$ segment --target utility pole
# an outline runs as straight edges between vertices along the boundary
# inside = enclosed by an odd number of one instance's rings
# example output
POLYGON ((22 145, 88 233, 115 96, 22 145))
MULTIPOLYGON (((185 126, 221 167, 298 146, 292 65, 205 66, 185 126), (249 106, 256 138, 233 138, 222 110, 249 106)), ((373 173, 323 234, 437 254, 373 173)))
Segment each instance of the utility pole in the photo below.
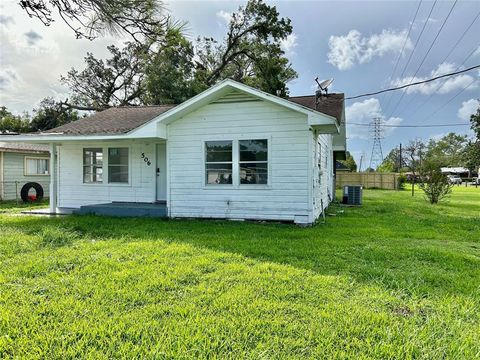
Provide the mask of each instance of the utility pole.
POLYGON ((402 145, 400 142, 399 149, 399 169, 398 167, 399 172, 400 172, 403 165, 402 152, 402 145))
POLYGON ((383 153, 382 149, 381 140, 383 137, 382 123, 384 123, 380 117, 375 117, 371 123, 370 123, 373 142, 372 150, 370 160, 370 165, 369 167, 373 169, 379 166, 383 161, 383 153))

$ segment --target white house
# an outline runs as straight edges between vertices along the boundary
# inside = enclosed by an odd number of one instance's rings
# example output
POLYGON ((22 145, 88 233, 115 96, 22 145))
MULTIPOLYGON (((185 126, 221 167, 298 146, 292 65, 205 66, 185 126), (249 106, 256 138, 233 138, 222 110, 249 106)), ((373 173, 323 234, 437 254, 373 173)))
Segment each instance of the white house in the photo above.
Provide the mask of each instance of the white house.
POLYGON ((50 180, 49 171, 49 150, 48 146, 37 144, 31 144, 11 142, 4 142, 0 141, 0 200, 11 200, 20 199, 22 188, 28 184, 35 183, 42 188, 44 197, 48 197, 48 193, 50 180))
POLYGON ((148 209, 164 209, 165 216, 174 217, 282 220, 303 224, 312 224, 334 197, 334 160, 343 158, 346 150, 344 104, 344 94, 331 94, 317 98, 313 96, 282 98, 268 94, 231 80, 226 80, 177 106, 116 107, 103 111, 91 116, 40 134, 10 136, 11 141, 50 144, 52 168, 56 170, 50 185, 51 212, 73 209, 101 214, 152 215, 148 209))

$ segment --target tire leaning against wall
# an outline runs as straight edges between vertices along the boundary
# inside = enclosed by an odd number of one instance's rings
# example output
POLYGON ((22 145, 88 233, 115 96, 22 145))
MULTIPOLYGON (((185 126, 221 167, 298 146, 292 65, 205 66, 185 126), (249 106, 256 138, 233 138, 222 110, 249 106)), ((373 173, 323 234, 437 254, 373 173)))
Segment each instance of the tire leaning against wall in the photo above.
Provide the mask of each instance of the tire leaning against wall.
POLYGON ((40 201, 43 199, 44 193, 43 187, 38 183, 34 182, 30 182, 25 184, 22 188, 20 193, 21 197, 24 202, 30 202, 29 195, 28 197, 29 191, 33 188, 36 192, 36 200, 34 201, 40 201))

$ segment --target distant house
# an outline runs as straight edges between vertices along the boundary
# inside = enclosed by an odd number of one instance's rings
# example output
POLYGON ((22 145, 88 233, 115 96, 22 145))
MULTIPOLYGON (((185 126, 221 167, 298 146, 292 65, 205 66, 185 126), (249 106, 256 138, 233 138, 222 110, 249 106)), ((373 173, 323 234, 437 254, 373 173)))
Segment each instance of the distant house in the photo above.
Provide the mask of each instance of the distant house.
POLYGON ((441 171, 443 174, 452 175, 457 175, 463 178, 464 177, 468 177, 472 176, 469 174, 471 174, 469 169, 462 167, 443 167, 442 166, 441 171))
POLYGON ((17 141, 49 144, 52 155, 52 168, 59 169, 51 184, 51 212, 72 208, 81 213, 166 216, 175 218, 180 217, 278 220, 306 224, 313 223, 334 196, 334 160, 344 159, 346 148, 344 98, 343 94, 331 94, 317 98, 313 96, 293 97, 286 99, 271 95, 231 80, 226 80, 179 105, 124 107, 112 108, 43 133, 11 137, 17 141))
POLYGON ((49 147, 44 145, 9 142, 0 142, 0 200, 14 200, 20 197, 20 192, 23 186, 30 182, 35 182, 41 185, 45 192, 45 196, 48 196, 49 185, 50 181, 49 147))

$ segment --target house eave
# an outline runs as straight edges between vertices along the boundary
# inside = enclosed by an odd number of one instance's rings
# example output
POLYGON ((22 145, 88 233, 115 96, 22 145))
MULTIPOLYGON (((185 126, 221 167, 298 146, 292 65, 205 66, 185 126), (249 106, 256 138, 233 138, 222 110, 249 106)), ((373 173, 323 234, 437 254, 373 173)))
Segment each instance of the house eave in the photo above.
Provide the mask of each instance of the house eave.
POLYGON ((121 140, 144 139, 152 138, 153 139, 162 139, 158 136, 141 136, 143 137, 135 136, 129 136, 129 134, 101 135, 75 135, 43 134, 39 134, 37 135, 12 135, 0 136, 0 141, 9 142, 19 142, 37 144, 46 144, 63 142, 78 141, 98 141, 121 140))

